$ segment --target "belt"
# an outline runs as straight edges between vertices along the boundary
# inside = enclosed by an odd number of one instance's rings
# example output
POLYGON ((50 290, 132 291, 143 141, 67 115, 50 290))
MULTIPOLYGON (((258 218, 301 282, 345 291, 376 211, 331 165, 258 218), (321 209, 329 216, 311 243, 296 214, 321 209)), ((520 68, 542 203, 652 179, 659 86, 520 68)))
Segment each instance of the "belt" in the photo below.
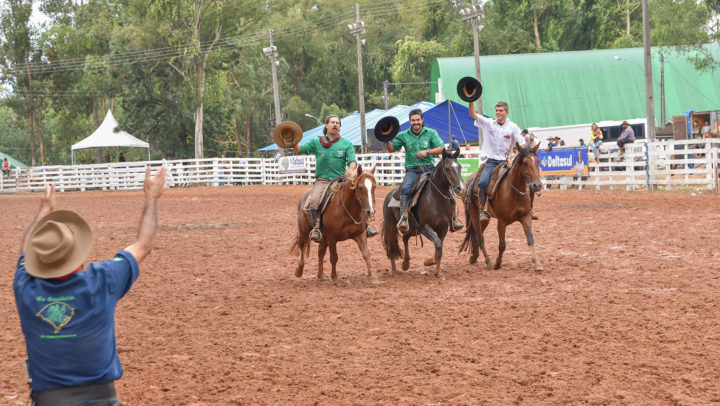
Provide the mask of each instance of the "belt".
POLYGON ((113 398, 117 398, 114 381, 102 384, 76 386, 50 390, 39 392, 32 392, 31 397, 35 406, 68 406, 77 404, 83 402, 113 398))

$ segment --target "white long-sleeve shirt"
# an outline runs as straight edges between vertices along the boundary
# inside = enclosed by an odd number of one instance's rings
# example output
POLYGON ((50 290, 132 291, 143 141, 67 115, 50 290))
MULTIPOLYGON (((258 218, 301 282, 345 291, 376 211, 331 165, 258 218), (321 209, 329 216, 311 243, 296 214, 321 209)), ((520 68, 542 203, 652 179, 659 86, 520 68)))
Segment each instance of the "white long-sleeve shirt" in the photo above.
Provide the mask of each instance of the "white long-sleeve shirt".
POLYGON ((481 160, 493 159, 498 160, 506 160, 508 154, 512 153, 512 148, 515 142, 523 146, 527 143, 521 133, 521 129, 514 123, 507 119, 502 125, 498 124, 496 120, 479 115, 475 121, 475 126, 481 128, 483 132, 483 143, 480 155, 481 160))

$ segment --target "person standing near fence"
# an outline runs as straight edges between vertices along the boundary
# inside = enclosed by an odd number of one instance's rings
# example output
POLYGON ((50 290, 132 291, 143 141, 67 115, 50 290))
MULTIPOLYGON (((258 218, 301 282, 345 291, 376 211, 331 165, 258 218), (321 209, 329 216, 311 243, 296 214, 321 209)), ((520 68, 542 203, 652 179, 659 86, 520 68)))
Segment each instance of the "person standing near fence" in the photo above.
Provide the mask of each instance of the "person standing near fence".
MULTIPOLYGON (((314 154, 316 159, 315 182, 304 209, 310 212, 313 227, 310 233, 310 240, 319 243, 322 239, 322 233, 320 229, 319 207, 322 199, 331 181, 336 178, 344 175, 347 167, 352 172, 356 171, 357 163, 353 144, 340 136, 341 121, 339 115, 327 115, 323 132, 324 136, 312 139, 301 146, 297 143, 293 147, 293 151, 297 154, 314 154)), ((368 238, 379 234, 372 224, 368 224, 367 232, 368 238)))
POLYGON ((55 185, 46 186, 38 213, 24 235, 13 286, 18 313, 26 343, 28 357, 26 364, 30 380, 32 404, 36 406, 59 405, 95 405, 116 406, 121 404, 117 396, 114 383, 123 373, 116 346, 114 321, 116 304, 129 290, 139 275, 139 265, 151 251, 157 225, 157 201, 164 189, 166 169, 163 165, 151 178, 150 167, 146 169, 144 186, 145 202, 135 242, 115 255, 112 259, 83 266, 92 249, 93 237, 90 227, 77 213, 66 210, 55 210, 55 185))

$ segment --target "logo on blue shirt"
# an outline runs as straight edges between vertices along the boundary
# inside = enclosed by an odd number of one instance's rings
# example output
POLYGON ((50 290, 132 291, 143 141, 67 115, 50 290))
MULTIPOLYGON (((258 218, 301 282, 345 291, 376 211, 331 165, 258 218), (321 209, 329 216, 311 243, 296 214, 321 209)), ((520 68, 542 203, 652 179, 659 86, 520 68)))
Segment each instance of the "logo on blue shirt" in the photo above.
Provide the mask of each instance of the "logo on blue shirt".
POLYGON ((74 315, 74 309, 64 302, 52 302, 43 307, 36 315, 38 317, 50 324, 54 329, 55 334, 59 333, 62 328, 69 323, 74 315))

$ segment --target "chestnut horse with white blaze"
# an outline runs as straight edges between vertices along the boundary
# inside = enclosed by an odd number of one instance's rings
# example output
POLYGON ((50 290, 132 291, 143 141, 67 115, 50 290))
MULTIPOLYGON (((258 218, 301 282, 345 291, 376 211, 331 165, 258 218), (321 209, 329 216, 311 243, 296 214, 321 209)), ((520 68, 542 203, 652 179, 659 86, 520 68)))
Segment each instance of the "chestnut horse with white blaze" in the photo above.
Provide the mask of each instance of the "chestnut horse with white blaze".
MULTIPOLYGON (((534 239, 532 231, 531 205, 530 192, 540 192, 542 185, 539 168, 539 160, 536 154, 539 144, 532 148, 529 146, 521 147, 517 145, 519 151, 506 175, 497 186, 493 198, 489 200, 490 214, 497 219, 497 227, 499 239, 499 250, 497 258, 494 262, 489 258, 485 247, 483 233, 489 222, 480 222, 481 209, 476 196, 470 196, 464 200, 466 217, 466 228, 465 237, 460 247, 460 252, 466 250, 471 252, 470 264, 476 263, 479 254, 478 249, 482 250, 488 269, 500 269, 502 262, 503 253, 506 247, 505 234, 507 226, 517 221, 522 224, 533 261, 535 271, 542 272, 543 268, 534 250, 534 239)), ((469 184, 477 183, 479 171, 472 174, 465 180, 469 184)))
MULTIPOLYGON (((376 181, 374 177, 375 167, 369 171, 363 171, 362 167, 358 166, 355 172, 347 171, 341 185, 328 202, 325 210, 322 214, 322 239, 318 244, 318 279, 324 279, 323 262, 326 250, 330 248, 331 277, 334 282, 337 278, 336 265, 338 260, 337 247, 338 242, 353 239, 358 245, 367 266, 368 275, 373 279, 377 279, 371 268, 369 251, 367 247, 367 240, 366 227, 370 218, 374 216, 375 210, 374 202, 375 198, 376 181)), ((309 234, 312 228, 310 216, 303 208, 311 191, 307 191, 299 201, 297 211, 298 231, 291 244, 291 254, 299 254, 295 273, 295 277, 301 277, 303 273, 305 256, 309 255, 310 245, 309 234)))

